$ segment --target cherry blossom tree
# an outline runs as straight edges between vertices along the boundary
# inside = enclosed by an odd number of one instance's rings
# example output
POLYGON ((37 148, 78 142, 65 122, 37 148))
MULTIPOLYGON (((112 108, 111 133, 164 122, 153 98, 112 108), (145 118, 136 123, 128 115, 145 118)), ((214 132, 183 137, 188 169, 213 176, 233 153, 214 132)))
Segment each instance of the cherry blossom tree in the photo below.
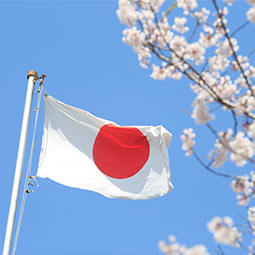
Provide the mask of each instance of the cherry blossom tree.
MULTIPOLYGON (((250 230, 250 245, 246 247, 243 243, 243 236, 230 217, 214 217, 207 225, 208 231, 212 233, 215 241, 219 244, 220 254, 225 254, 220 245, 226 245, 239 249, 250 255, 255 253, 255 207, 250 205, 251 199, 255 197, 255 175, 253 171, 242 176, 230 175, 218 172, 218 168, 223 167, 225 162, 229 160, 235 163, 236 167, 244 167, 249 162, 255 164, 255 67, 249 62, 255 49, 250 49, 246 56, 238 55, 239 45, 237 39, 238 32, 246 26, 255 26, 255 0, 247 0, 248 5, 246 16, 246 22, 231 32, 228 26, 228 13, 235 0, 212 0, 213 11, 201 6, 197 0, 178 0, 170 6, 163 0, 119 0, 119 7, 116 13, 119 19, 126 27, 123 32, 123 42, 132 47, 133 51, 138 55, 138 59, 142 68, 151 68, 152 72, 150 76, 154 79, 159 80, 171 79, 178 80, 185 76, 190 80, 190 89, 196 94, 192 105, 193 109, 190 115, 197 125, 203 125, 208 128, 215 138, 214 148, 209 151, 207 159, 200 158, 196 151, 195 139, 196 135, 191 127, 184 130, 181 139, 183 143, 182 148, 186 152, 186 156, 194 156, 205 169, 220 176, 232 179, 231 186, 236 196, 238 205, 247 207, 247 215, 245 219, 245 227, 250 230), (211 124, 211 120, 217 120, 216 114, 221 110, 232 116, 233 121, 226 130, 215 130, 211 124), (170 16, 174 22, 169 22, 170 16)), ((175 237, 171 235, 167 244, 163 240, 158 244, 162 252, 168 255, 209 255, 207 248, 203 245, 197 245, 189 248, 178 243, 175 237)))

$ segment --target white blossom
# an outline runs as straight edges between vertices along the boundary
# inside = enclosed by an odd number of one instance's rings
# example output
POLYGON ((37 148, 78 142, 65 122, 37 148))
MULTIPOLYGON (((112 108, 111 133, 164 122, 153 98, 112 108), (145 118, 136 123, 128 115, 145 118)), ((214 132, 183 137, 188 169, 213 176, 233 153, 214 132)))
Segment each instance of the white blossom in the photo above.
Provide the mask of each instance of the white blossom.
POLYGON ((246 15, 248 20, 253 23, 255 24, 255 7, 251 7, 248 11, 246 15))
POLYGON ((186 51, 186 48, 188 44, 184 36, 175 35, 173 39, 170 42, 170 46, 174 53, 179 57, 183 57, 183 55, 186 51))
POLYGON ((250 66, 248 70, 245 70, 245 75, 246 77, 255 78, 255 67, 254 66, 250 66))
POLYGON ((205 35, 202 31, 200 34, 200 37, 199 42, 203 47, 208 48, 214 46, 216 44, 220 37, 219 34, 214 33, 214 29, 208 26, 204 25, 203 28, 205 35))
POLYGON ((193 12, 192 15, 193 16, 197 18, 198 20, 198 22, 203 23, 205 23, 207 20, 210 13, 210 10, 209 10, 204 7, 203 8, 197 11, 198 12, 193 12))
POLYGON ((251 185, 249 180, 249 176, 247 175, 243 176, 239 176, 235 181, 234 179, 231 183, 231 187, 235 193, 239 194, 242 193, 247 193, 247 191, 250 187, 251 185))
POLYGON ((123 42, 127 43, 129 46, 133 46, 133 50, 137 53, 140 53, 140 51, 143 45, 145 39, 145 35, 141 31, 136 28, 138 27, 133 27, 131 28, 126 28, 123 32, 124 37, 122 38, 123 42))
POLYGON ((236 99, 235 106, 236 114, 239 116, 243 114, 244 113, 249 112, 255 110, 255 102, 254 97, 249 95, 250 94, 245 94, 247 95, 243 95, 243 96, 236 99))
POLYGON ((177 31, 177 32, 182 34, 186 33, 189 29, 189 28, 185 26, 185 25, 187 21, 188 20, 184 17, 180 18, 181 17, 175 17, 174 20, 175 23, 174 24, 172 27, 173 30, 177 31))
POLYGON ((183 8, 185 16, 186 15, 190 12, 188 11, 191 11, 198 7, 197 1, 195 0, 177 0, 177 5, 179 8, 183 8))
POLYGON ((231 77, 226 75, 227 76, 224 76, 220 77, 215 85, 216 86, 211 86, 213 90, 219 96, 223 99, 233 99, 235 94, 238 94, 239 92, 236 85, 232 83, 231 77))
POLYGON ((208 63, 209 61, 210 67, 212 70, 216 70, 225 71, 225 69, 229 66, 230 62, 225 55, 214 55, 213 57, 209 58, 208 63))
POLYGON ((253 121, 253 123, 249 125, 248 130, 248 132, 247 133, 250 138, 255 139, 255 121, 253 121))
POLYGON ((224 2, 225 2, 230 6, 232 6, 233 2, 238 0, 224 0, 224 2))
POLYGON ((119 0, 119 8, 116 13, 117 13, 118 19, 119 17, 120 22, 128 26, 133 26, 135 25, 138 18, 138 12, 136 11, 136 7, 134 3, 131 2, 133 1, 127 0, 119 0))
POLYGON ((242 66, 241 67, 243 70, 249 67, 250 63, 249 65, 248 58, 246 57, 244 57, 240 55, 237 57, 237 61, 232 61, 233 68, 236 70, 237 70, 241 71, 240 70, 238 63, 242 66))
POLYGON ((231 38, 230 41, 230 43, 228 39, 224 39, 226 40, 222 43, 219 43, 218 47, 220 48, 216 49, 215 53, 218 55, 222 55, 227 57, 233 55, 233 53, 232 49, 230 45, 231 42, 231 46, 232 45, 234 51, 237 52, 239 48, 238 43, 237 45, 237 40, 235 38, 231 38))
POLYGON ((171 67, 170 65, 167 69, 167 75, 170 79, 171 78, 175 80, 179 80, 182 76, 182 73, 178 71, 175 67, 171 65, 171 67))
POLYGON ((186 52, 185 57, 186 59, 195 60, 195 64, 198 65, 200 65, 204 60, 205 48, 201 46, 198 42, 196 42, 192 44, 188 44, 188 46, 186 48, 186 52))
POLYGON ((207 248, 203 245, 196 245, 190 248, 187 248, 185 252, 184 251, 183 255, 211 255, 207 252, 207 248))
POLYGON ((237 167, 238 166, 243 166, 247 163, 247 159, 251 159, 254 154, 254 151, 251 145, 252 145, 250 139, 247 137, 245 137, 245 133, 241 131, 239 131, 235 136, 234 140, 233 140, 229 142, 229 146, 232 152, 231 151, 230 160, 236 162, 237 167))
POLYGON ((229 152, 229 143, 232 139, 232 135, 233 133, 231 129, 228 129, 227 132, 220 131, 218 134, 219 138, 216 141, 214 146, 216 149, 216 151, 212 150, 209 154, 208 157, 211 158, 214 156, 212 166, 216 168, 220 167, 224 164, 223 163, 227 161, 229 152), (216 155, 213 155, 214 154, 216 155))
POLYGON ((248 219, 251 223, 255 224, 255 206, 251 207, 248 209, 248 219))
POLYGON ((224 217, 223 220, 219 217, 214 217, 207 225, 209 231, 214 234, 214 240, 220 244, 229 245, 233 247, 240 247, 239 243, 242 239, 241 238, 242 234, 234 227, 233 226, 233 222, 231 218, 229 217, 224 217))
POLYGON ((195 100, 192 105, 193 107, 193 111, 191 116, 194 120, 195 119, 196 124, 205 124, 209 122, 214 119, 215 119, 215 115, 209 113, 209 107, 207 106, 205 101, 201 100, 195 100))
POLYGON ((182 148, 183 150, 187 151, 185 155, 188 156, 189 156, 193 153, 193 149, 195 142, 193 139, 194 139, 196 135, 195 134, 194 132, 193 134, 193 129, 191 128, 187 128, 189 129, 184 129, 183 132, 185 134, 181 135, 181 139, 183 143, 182 148))
POLYGON ((140 1, 136 0, 131 0, 137 2, 138 4, 141 8, 142 9, 146 10, 147 9, 152 9, 156 14, 160 9, 160 8, 165 1, 166 0, 138 0, 140 1))
POLYGON ((172 235, 170 235, 169 238, 169 244, 167 244, 163 241, 161 241, 159 242, 159 246, 160 250, 168 255, 180 255, 184 253, 186 249, 185 246, 181 245, 177 242, 176 241, 176 237, 172 235))
POLYGON ((167 76, 166 68, 165 67, 161 67, 154 65, 152 65, 153 73, 150 75, 153 79, 158 80, 164 80, 167 76))

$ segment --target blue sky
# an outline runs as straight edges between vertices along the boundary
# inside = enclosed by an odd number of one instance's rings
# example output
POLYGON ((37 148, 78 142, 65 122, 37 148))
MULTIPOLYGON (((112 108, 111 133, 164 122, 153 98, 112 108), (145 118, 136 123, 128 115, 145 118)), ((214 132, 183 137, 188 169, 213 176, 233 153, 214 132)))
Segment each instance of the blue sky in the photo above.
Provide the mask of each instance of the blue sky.
MULTIPOLYGON (((142 255, 161 254, 158 247, 158 241, 163 240, 167 241, 169 234, 174 234, 180 242, 190 246, 201 243, 205 244, 211 253, 217 247, 205 224, 215 216, 224 216, 228 215, 242 223, 239 212, 246 216, 245 210, 237 206, 235 196, 230 188, 230 180, 215 176, 203 169, 193 157, 186 158, 181 148, 180 136, 184 128, 193 127, 197 134, 198 152, 205 157, 213 144, 213 137, 205 127, 195 125, 193 120, 182 109, 190 111, 194 96, 189 87, 189 82, 185 77, 179 81, 168 80, 164 81, 155 81, 149 77, 151 71, 140 68, 136 54, 122 42, 122 31, 125 27, 120 23, 116 15, 118 1, 97 0, 99 1, 0 1, 0 59, 1 63, 0 74, 1 91, 0 110, 1 121, 0 130, 0 153, 1 157, 0 178, 0 243, 4 243, 4 238, 17 153, 27 82, 26 75, 29 70, 35 70, 40 74, 47 74, 44 87, 49 94, 63 102, 86 110, 97 116, 114 121, 120 125, 162 125, 174 135, 169 150, 170 159, 171 179, 175 189, 164 197, 143 201, 131 201, 110 199, 93 192, 66 187, 47 179, 38 179, 40 186, 34 188, 34 192, 28 195, 16 254, 26 255, 41 254, 142 255)), ((41 104, 33 161, 32 174, 36 174, 41 142, 43 123, 43 104, 41 104)), ((254 47, 255 27, 251 25, 239 34, 241 44, 245 45, 243 54, 254 47)), ((238 1, 233 7, 233 27, 237 21, 236 16, 245 21, 244 13, 249 8, 245 1, 238 1)), ((24 180, 32 135, 35 114, 32 110, 22 182, 24 180)), ((235 168, 234 164, 228 163, 222 172, 240 174, 245 170, 235 168)), ((228 119, 222 115, 220 120, 226 127, 228 119)), ((202 5, 211 6, 209 1, 198 1, 202 5)), ((36 107, 36 96, 32 105, 36 107)), ((252 170, 252 166, 248 165, 246 169, 252 170)))

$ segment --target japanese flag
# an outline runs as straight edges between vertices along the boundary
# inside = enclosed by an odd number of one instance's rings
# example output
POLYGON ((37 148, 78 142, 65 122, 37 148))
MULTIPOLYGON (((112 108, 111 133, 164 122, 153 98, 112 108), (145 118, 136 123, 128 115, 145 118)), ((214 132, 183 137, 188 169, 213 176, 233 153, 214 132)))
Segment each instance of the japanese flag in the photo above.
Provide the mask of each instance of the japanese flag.
POLYGON ((170 173, 169 166, 168 149, 172 136, 166 129, 161 126, 154 127, 150 126, 119 126, 111 121, 99 118, 94 116, 88 112, 65 104, 46 94, 44 96, 45 108, 44 131, 37 176, 43 178, 49 178, 58 183, 71 187, 94 191, 111 198, 130 199, 148 199, 158 197, 167 194, 173 187, 170 181, 170 173))

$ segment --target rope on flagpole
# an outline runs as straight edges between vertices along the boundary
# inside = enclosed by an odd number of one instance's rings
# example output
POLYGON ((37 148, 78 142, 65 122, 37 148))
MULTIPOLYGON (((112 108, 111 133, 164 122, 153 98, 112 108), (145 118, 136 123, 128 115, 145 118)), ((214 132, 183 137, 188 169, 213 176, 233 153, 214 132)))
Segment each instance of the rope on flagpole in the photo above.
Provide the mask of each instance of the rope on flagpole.
POLYGON ((22 198, 20 210, 19 215, 15 237, 12 255, 15 255, 16 250, 22 221, 25 205, 27 193, 28 194, 35 191, 29 189, 29 185, 33 186, 33 182, 32 184, 31 179, 35 180, 37 184, 38 187, 39 185, 36 179, 30 175, 31 173, 32 162, 34 145, 35 137, 36 130, 39 112, 40 105, 42 93, 43 91, 44 78, 46 77, 46 74, 41 75, 43 76, 37 77, 36 76, 33 82, 35 83, 39 78, 40 80, 39 85, 39 89, 34 94, 38 93, 37 104, 36 109, 35 107, 36 115, 34 127, 32 142, 31 146, 29 159, 27 169, 24 188, 22 198))

